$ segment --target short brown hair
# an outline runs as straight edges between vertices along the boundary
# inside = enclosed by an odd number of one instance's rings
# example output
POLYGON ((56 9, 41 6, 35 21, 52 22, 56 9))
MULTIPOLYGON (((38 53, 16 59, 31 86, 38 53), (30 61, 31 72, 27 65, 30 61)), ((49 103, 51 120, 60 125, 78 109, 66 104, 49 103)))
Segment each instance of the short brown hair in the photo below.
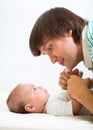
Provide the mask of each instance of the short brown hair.
POLYGON ((33 55, 35 56, 39 56, 41 53, 39 49, 42 45, 46 44, 46 41, 49 40, 55 39, 61 37, 59 36, 63 36, 64 37, 66 33, 70 30, 72 30, 72 34, 73 40, 76 42, 74 43, 79 43, 81 40, 82 31, 84 27, 87 23, 87 20, 86 20, 75 14, 69 10, 65 8, 60 7, 56 7, 56 8, 51 9, 42 14, 37 20, 34 26, 30 35, 29 42, 30 49, 33 55))

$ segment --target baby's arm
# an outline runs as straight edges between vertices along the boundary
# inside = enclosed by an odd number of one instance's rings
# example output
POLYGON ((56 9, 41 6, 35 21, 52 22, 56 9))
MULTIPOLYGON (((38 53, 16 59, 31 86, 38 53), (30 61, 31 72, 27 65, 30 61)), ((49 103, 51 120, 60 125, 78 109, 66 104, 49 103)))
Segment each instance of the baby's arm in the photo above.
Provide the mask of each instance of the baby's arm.
POLYGON ((80 112, 82 105, 82 104, 77 101, 78 100, 72 99, 72 106, 73 114, 76 115, 80 112))

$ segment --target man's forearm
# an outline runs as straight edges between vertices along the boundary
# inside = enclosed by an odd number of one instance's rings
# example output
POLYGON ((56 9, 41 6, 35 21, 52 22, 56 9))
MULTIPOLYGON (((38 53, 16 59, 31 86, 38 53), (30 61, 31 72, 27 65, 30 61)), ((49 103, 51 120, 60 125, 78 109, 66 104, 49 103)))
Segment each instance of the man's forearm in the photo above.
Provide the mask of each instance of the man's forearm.
POLYGON ((84 91, 81 92, 77 98, 78 101, 86 108, 93 114, 93 94, 88 88, 88 91, 85 87, 84 91))

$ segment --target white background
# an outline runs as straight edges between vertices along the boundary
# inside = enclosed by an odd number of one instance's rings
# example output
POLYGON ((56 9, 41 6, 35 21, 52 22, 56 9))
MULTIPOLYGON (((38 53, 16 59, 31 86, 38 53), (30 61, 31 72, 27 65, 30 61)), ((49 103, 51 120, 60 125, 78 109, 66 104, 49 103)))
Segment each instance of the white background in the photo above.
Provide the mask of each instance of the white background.
MULTIPOLYGON (((32 0, 0 0, 0 91, 9 91, 15 87, 18 84, 22 82, 29 83, 27 82, 34 83, 37 85, 41 85, 51 91, 53 91, 59 89, 58 80, 60 72, 64 69, 63 67, 57 64, 53 65, 47 56, 33 57, 30 51, 29 46, 29 38, 31 30, 35 22, 41 13, 51 8, 58 7, 65 7, 71 10, 81 16, 87 19, 93 19, 93 0, 32 0)), ((78 67, 85 72, 84 76, 92 76, 91 72, 87 71, 87 69, 85 69, 81 63, 78 67)))

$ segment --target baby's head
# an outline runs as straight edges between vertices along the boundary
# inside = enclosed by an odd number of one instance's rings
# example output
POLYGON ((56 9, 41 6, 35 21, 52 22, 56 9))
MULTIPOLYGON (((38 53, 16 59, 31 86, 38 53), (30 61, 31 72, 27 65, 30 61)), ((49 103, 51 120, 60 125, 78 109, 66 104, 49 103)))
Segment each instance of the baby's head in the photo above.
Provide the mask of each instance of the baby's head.
POLYGON ((11 92, 8 97, 7 102, 8 107, 10 111, 18 113, 43 113, 44 111, 45 105, 48 99, 49 95, 47 91, 48 90, 43 89, 45 88, 35 86, 34 84, 20 84, 16 86, 11 92))

